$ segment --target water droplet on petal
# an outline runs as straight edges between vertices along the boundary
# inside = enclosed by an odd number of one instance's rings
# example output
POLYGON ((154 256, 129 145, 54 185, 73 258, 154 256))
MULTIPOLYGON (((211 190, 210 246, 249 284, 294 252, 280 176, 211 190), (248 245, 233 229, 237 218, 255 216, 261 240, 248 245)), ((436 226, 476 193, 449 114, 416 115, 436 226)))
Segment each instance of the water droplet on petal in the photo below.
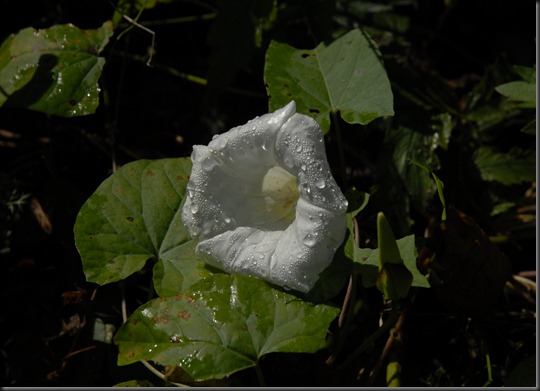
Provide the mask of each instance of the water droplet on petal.
POLYGON ((303 148, 302 144, 298 144, 295 150, 298 154, 299 153, 301 152, 303 148))
POLYGON ((316 243, 317 242, 315 236, 311 234, 308 234, 304 237, 303 242, 304 244, 309 247, 313 247, 316 243))
POLYGON ((291 155, 287 154, 286 156, 285 154, 284 161, 285 165, 289 168, 292 168, 294 165, 294 159, 291 155))
POLYGON ((319 179, 315 182, 315 184, 319 189, 323 189, 325 186, 326 185, 324 179, 321 178, 319 179))
POLYGON ((232 218, 227 217, 223 219, 225 220, 223 221, 227 224, 230 224, 232 220, 230 219, 232 218))
POLYGON ((215 159, 211 157, 208 157, 201 161, 201 168, 205 171, 211 171, 218 163, 215 159))
POLYGON ((307 167, 306 164, 302 164, 301 166, 301 170, 304 171, 308 168, 307 167))
POLYGON ((196 203, 192 203, 190 206, 190 211, 191 209, 192 214, 196 214, 198 212, 199 208, 197 204, 196 203))

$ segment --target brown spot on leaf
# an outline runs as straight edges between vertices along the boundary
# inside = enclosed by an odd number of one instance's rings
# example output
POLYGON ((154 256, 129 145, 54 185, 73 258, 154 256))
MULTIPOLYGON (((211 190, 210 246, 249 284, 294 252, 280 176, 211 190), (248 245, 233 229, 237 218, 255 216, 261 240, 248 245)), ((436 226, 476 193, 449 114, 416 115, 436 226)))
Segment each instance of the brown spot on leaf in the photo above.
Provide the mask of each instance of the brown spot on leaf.
POLYGON ((134 221, 134 217, 130 216, 129 215, 126 219, 130 222, 133 222, 134 221))
POLYGON ((320 110, 315 108, 311 108, 307 110, 311 113, 319 114, 320 112, 320 110))
POLYGON ((148 170, 146 174, 147 176, 152 177, 155 175, 153 171, 152 170, 148 170))
POLYGON ((188 320, 189 319, 191 315, 189 311, 188 310, 184 310, 179 313, 179 317, 180 317, 185 320, 188 320))

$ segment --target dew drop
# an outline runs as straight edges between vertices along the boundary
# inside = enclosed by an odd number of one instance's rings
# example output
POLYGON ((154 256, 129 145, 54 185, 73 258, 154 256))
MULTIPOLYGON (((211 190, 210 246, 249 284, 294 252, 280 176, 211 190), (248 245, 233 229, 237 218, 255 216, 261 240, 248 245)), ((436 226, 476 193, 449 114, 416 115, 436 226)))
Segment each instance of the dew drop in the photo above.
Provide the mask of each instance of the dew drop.
POLYGON ((225 220, 223 221, 227 224, 230 224, 232 220, 230 219, 232 218, 227 217, 223 219, 225 220))
POLYGON ((190 208, 190 209, 192 213, 192 214, 196 214, 198 212, 199 208, 197 204, 195 203, 191 203, 190 208))
POLYGON ((306 171, 307 167, 306 164, 302 164, 301 166, 301 170, 304 171, 306 171))
POLYGON ((303 148, 302 144, 298 144, 295 149, 296 152, 299 153, 301 152, 303 148))
POLYGON ((288 168, 292 168, 294 165, 294 158, 290 155, 287 154, 284 158, 284 162, 285 164, 288 168))
POLYGON ((205 171, 210 171, 217 165, 217 161, 214 158, 208 157, 201 161, 201 168, 205 171))
POLYGON ((308 234, 304 237, 303 242, 304 244, 309 247, 313 247, 316 243, 317 242, 315 236, 311 234, 308 234))
POLYGON ((326 186, 324 179, 321 178, 319 179, 315 182, 315 184, 319 189, 321 189, 325 188, 325 184, 326 186))

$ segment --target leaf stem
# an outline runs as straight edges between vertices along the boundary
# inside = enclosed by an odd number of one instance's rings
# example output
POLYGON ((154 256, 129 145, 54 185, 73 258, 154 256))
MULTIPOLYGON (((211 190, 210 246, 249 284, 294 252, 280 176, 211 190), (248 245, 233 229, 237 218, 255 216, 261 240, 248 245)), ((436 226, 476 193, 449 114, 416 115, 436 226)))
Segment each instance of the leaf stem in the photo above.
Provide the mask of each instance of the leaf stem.
POLYGON ((266 387, 266 383, 264 377, 264 375, 258 361, 257 361, 255 365, 255 369, 259 383, 260 386, 262 387, 266 387))
POLYGON ((492 373, 491 361, 490 356, 487 352, 485 355, 487 370, 487 374, 488 378, 483 387, 487 387, 491 384, 493 380, 492 373))

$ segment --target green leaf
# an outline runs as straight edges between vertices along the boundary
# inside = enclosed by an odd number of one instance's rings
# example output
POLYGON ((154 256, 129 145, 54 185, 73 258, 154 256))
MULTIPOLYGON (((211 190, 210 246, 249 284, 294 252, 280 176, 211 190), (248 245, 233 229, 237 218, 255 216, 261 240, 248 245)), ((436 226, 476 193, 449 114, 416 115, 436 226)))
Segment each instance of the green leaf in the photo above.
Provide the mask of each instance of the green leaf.
MULTIPOLYGON (((414 235, 410 235, 399 239, 396 242, 405 267, 412 273, 413 278, 411 286, 429 288, 430 286, 427 278, 421 274, 417 267, 416 258, 417 260, 417 253, 414 235)), ((354 261, 363 266, 366 273, 362 275, 362 282, 365 287, 371 287, 376 285, 377 270, 380 266, 380 262, 379 249, 375 249, 357 248, 355 252, 355 257, 354 261)))
POLYGON ((199 258, 195 253, 195 249, 198 242, 193 239, 187 242, 161 254, 160 261, 154 266, 153 275, 153 284, 155 289, 159 296, 168 296, 176 294, 193 283, 211 274, 204 266, 204 262, 196 262, 199 258))
POLYGON ((509 99, 514 101, 521 102, 529 102, 531 103, 530 107, 536 107, 536 84, 530 83, 523 81, 514 81, 507 83, 495 87, 495 90, 509 99))
POLYGON ((38 30, 27 28, 7 38, 0 48, 0 105, 23 107, 50 114, 66 117, 80 116, 94 113, 99 103, 99 90, 98 81, 106 59, 98 56, 107 44, 112 34, 112 22, 106 22, 97 30, 82 30, 70 24, 53 26, 47 29, 38 30))
POLYGON ((203 268, 204 262, 193 255, 193 243, 189 242, 189 235, 181 220, 181 203, 185 195, 185 189, 191 169, 191 162, 189 158, 177 158, 179 159, 141 160, 127 164, 103 182, 83 206, 78 214, 74 229, 76 246, 81 256, 87 280, 100 284, 104 284, 121 280, 142 269, 148 259, 157 260, 154 281, 158 294, 178 292, 187 287, 197 280, 211 273, 203 268))
POLYGON ((197 282, 191 288, 176 296, 158 298, 143 305, 132 315, 115 336, 115 342, 119 348, 118 365, 124 365, 143 360, 152 360, 162 365, 179 365, 196 380, 219 379, 243 369, 255 366, 263 355, 274 352, 315 352, 325 347, 325 337, 330 323, 338 313, 338 309, 325 305, 314 305, 301 300, 294 296, 277 290, 260 280, 240 275, 216 274, 197 282))
POLYGON ((506 185, 511 185, 526 182, 533 182, 536 178, 536 158, 535 151, 525 151, 515 147, 504 153, 497 152, 488 147, 480 147, 475 154, 474 160, 482 178, 486 181, 496 181, 506 185))
POLYGON ((267 52, 264 72, 267 92, 270 97, 269 107, 271 112, 293 100, 296 101, 298 112, 314 117, 325 133, 330 129, 330 114, 340 112, 342 118, 349 123, 366 124, 379 117, 393 115, 393 98, 390 84, 376 45, 367 34, 359 30, 353 30, 329 44, 322 43, 312 50, 297 49, 286 44, 272 41, 267 52))
POLYGON ((407 295, 413 279, 412 273, 405 267, 395 238, 391 228, 386 218, 382 212, 379 212, 377 216, 377 231, 379 250, 379 259, 378 272, 376 283, 377 288, 383 293, 386 299, 399 299, 403 298, 407 295))
POLYGON ((379 212, 377 215, 377 231, 379 250, 379 259, 380 257, 379 270, 386 263, 399 264, 403 263, 393 232, 383 212, 379 212))
POLYGON ((385 263, 379 271, 376 281, 376 285, 380 292, 382 292, 385 298, 393 300, 405 298, 407 295, 411 286, 412 280, 412 273, 402 264, 385 263))
POLYGON ((113 387, 155 387, 155 385, 149 381, 147 380, 131 380, 127 381, 115 384, 113 387))
POLYGON ((523 133, 531 135, 535 135, 536 133, 536 120, 534 119, 527 123, 521 130, 523 133))

